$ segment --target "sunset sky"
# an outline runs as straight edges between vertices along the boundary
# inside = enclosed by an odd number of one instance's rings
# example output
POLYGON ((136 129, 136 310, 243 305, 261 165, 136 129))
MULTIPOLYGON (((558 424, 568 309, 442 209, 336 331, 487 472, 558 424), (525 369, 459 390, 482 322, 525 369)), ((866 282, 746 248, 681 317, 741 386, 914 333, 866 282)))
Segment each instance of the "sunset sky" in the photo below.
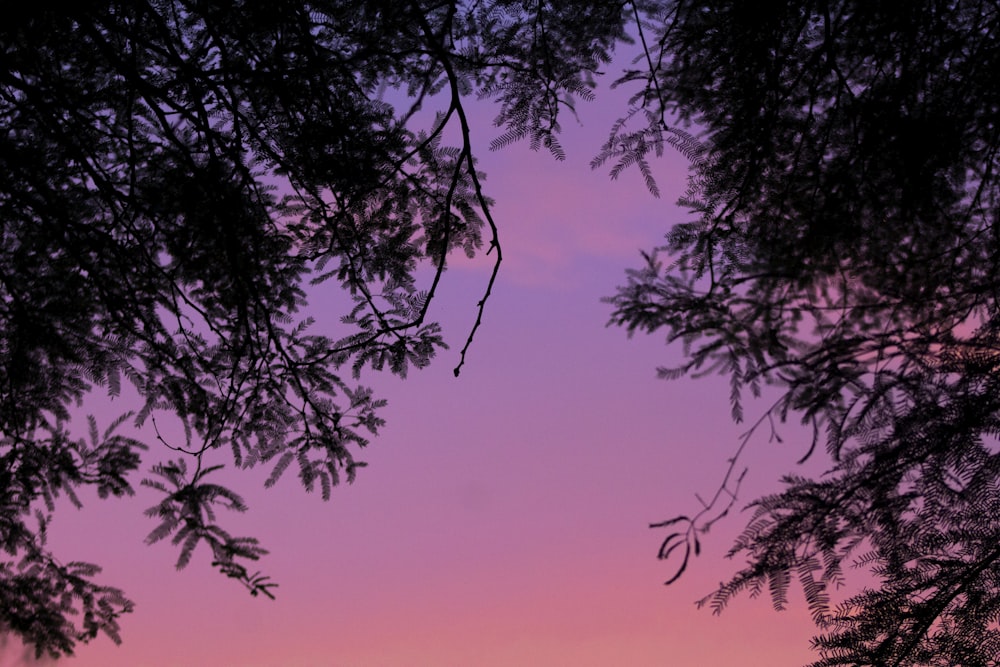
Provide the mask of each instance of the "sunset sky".
MULTIPOLYGON (((192 564, 178 573, 174 547, 142 543, 154 524, 142 514, 158 497, 141 488, 136 498, 102 503, 90 497, 84 510, 60 508, 49 542, 61 559, 97 562, 106 568, 100 581, 122 587, 137 606, 122 622, 124 645, 101 638, 56 665, 68 667, 162 667, 180 665, 391 667, 424 666, 593 666, 792 667, 809 662, 813 627, 796 588, 791 609, 777 614, 768 599, 740 598, 719 618, 693 604, 741 565, 723 556, 748 519, 744 512, 719 523, 681 581, 667 588, 661 584, 673 571, 654 557, 662 535, 647 524, 698 508, 694 494, 714 492, 746 426, 731 423, 726 379, 657 381, 654 368, 678 362, 682 351, 656 336, 628 339, 623 331, 605 327, 611 307, 601 302, 639 261, 639 249, 654 246, 685 213, 671 204, 683 190, 687 166, 679 155, 669 155, 656 166, 664 197, 651 198, 637 172, 626 172, 617 182, 588 166, 623 102, 605 91, 598 104, 581 107, 582 126, 565 118, 566 163, 518 145, 489 154, 492 110, 475 106, 475 139, 501 231, 505 263, 460 379, 451 374, 487 280, 489 260, 459 261, 449 270, 431 314, 442 323, 450 346, 431 367, 404 380, 388 376, 366 379, 389 402, 383 433, 358 457, 369 462, 353 485, 338 487, 329 503, 303 492, 293 472, 265 492, 266 470, 226 476, 251 505, 249 513, 222 521, 233 533, 257 536, 271 553, 260 566, 278 582, 277 600, 255 599, 210 568, 207 551, 197 551, 192 564)), ((744 459, 750 468, 740 505, 776 488, 781 473, 819 471, 822 461, 795 467, 807 446, 789 425, 783 445, 756 436, 744 459)), ((0 651, 0 667, 30 663, 12 643, 0 651)), ((122 410, 113 404, 97 412, 102 427, 122 410)), ((312 294, 317 313, 338 295, 312 294)), ((751 420, 767 406, 760 401, 746 407, 751 420)))

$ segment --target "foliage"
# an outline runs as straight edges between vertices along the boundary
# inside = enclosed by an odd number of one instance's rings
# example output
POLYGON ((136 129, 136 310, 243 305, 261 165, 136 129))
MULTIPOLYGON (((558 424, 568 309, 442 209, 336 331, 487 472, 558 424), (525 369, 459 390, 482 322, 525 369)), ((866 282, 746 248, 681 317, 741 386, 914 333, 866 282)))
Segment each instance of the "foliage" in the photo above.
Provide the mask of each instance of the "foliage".
MULTIPOLYGON (((780 396, 752 430, 796 416, 815 434, 804 459, 822 442, 834 463, 819 480, 789 475, 784 491, 752 502, 754 514, 731 554, 746 556, 747 565, 703 602, 719 612, 738 592, 769 592, 776 608, 783 607, 793 578, 800 582, 819 629, 817 665, 996 665, 1000 659, 1000 327, 1000 180, 1000 7, 993 1, 776 0, 764 3, 674 0, 634 4, 646 53, 618 83, 640 85, 628 115, 615 127, 597 162, 648 170, 648 157, 672 143, 693 160, 686 206, 694 219, 677 225, 613 298, 613 322, 634 331, 660 331, 684 345, 689 359, 682 368, 660 370, 665 377, 718 372, 731 378, 733 417, 742 420, 744 392, 780 396), (869 570, 878 584, 833 607, 829 595, 851 566, 869 570), (631 119, 641 120, 640 130, 626 130, 631 119)), ((732 506, 738 486, 735 460, 717 496, 698 514, 655 525, 671 527, 660 556, 680 557, 683 570, 700 534, 732 506)))
MULTIPOLYGON (((130 495, 143 452, 153 444, 173 458, 156 457, 143 484, 163 496, 147 513, 159 521, 146 541, 169 540, 180 548, 178 567, 185 566, 200 543, 210 547, 214 565, 256 594, 271 595, 273 582, 247 566, 266 552, 254 538, 233 536, 217 523, 217 509, 246 510, 239 494, 206 478, 230 457, 237 468, 269 466, 268 487, 293 465, 304 487, 328 497, 332 486, 364 465, 354 454, 381 425, 381 400, 356 383, 366 367, 399 374, 425 366, 445 342, 427 315, 451 251, 473 254, 485 243, 497 262, 478 309, 480 317, 501 260, 497 231, 475 162, 463 100, 472 94, 497 100, 498 147, 523 138, 560 156, 558 112, 591 95, 594 75, 623 31, 622 8, 606 2, 434 2, 245 0, 222 4, 192 0, 92 1, 60 6, 28 2, 0 25, 0 165, 6 176, 0 190, 0 539, 9 560, 0 562, 0 624, 54 657, 103 632, 118 640, 117 618, 132 606, 119 590, 93 583, 96 565, 59 562, 45 546, 46 529, 61 495, 78 505, 77 490, 92 486, 101 497, 130 495), (100 436, 92 420, 89 441, 68 430, 72 409, 93 391, 140 396, 140 407, 100 436), (349 297, 340 332, 314 333, 304 297, 307 283, 349 297), (115 434, 125 421, 144 428, 148 442, 115 434), (158 423, 174 418, 186 436, 180 441, 158 423), (417 279, 420 266, 432 268, 426 284, 417 279), (440 112, 429 122, 424 105, 440 112)), ((460 356, 457 375, 479 321, 478 317, 460 356)))
MULTIPOLYGON (((118 638, 118 618, 132 607, 121 591, 95 583, 96 565, 59 562, 45 544, 56 501, 91 486, 101 497, 130 495, 146 449, 158 448, 143 484, 162 498, 146 513, 158 521, 146 541, 172 541, 183 568, 201 543, 210 548, 213 565, 257 594, 272 595, 273 582, 249 566, 267 552, 254 538, 233 536, 218 524, 218 509, 247 510, 239 494, 208 477, 231 458, 237 468, 267 466, 269 487, 293 466, 303 486, 328 498, 334 485, 364 465, 354 455, 380 427, 382 402, 358 382, 367 368, 404 375, 429 363, 444 338, 427 316, 451 252, 494 252, 496 262, 454 373, 461 370, 502 259, 497 231, 475 162, 464 101, 473 95, 497 102, 495 150, 522 140, 561 159, 559 115, 592 96, 595 76, 630 29, 643 49, 618 83, 639 88, 593 164, 610 166, 613 177, 634 166, 657 195, 650 159, 673 147, 693 163, 686 205, 693 219, 675 226, 615 296, 612 321, 632 331, 661 331, 684 344, 689 360, 663 377, 723 373, 730 378, 734 420, 744 419, 744 392, 779 396, 748 432, 798 416, 815 434, 803 458, 823 443, 834 465, 822 479, 788 476, 785 491, 754 501, 754 515, 732 553, 746 555, 748 564, 704 602, 719 612, 738 592, 769 593, 779 609, 797 578, 818 624, 819 665, 988 665, 1000 660, 1000 437, 998 166, 1000 147, 1000 7, 988 0, 816 0, 749 3, 721 0, 387 2, 354 0, 204 2, 197 0, 103 0, 56 11, 44 3, 29 4, 0 26, 0 163, 8 177, 0 188, 0 538, 9 560, 0 561, 0 624, 54 657, 103 632, 118 638), (92 419, 83 438, 69 430, 71 411, 93 392, 138 394, 141 405, 101 433, 92 419), (346 296, 340 331, 315 333, 304 296, 307 284, 346 296), (868 569, 880 582, 833 608, 830 593, 851 565, 868 569), (127 423, 151 436, 145 441, 118 433, 127 423), (176 419, 182 440, 158 425, 176 419)), ((669 520, 660 557, 681 558, 674 580, 700 550, 699 536, 735 503, 741 478, 735 457, 717 494, 697 515, 669 520)))

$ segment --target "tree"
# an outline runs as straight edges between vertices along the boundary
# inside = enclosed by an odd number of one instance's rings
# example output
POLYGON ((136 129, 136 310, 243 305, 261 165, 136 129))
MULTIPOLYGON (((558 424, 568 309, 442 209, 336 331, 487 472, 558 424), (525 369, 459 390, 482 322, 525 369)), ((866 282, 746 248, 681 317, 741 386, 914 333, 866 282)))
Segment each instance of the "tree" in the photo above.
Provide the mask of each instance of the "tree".
MULTIPOLYGON (((792 579, 799 579, 821 634, 813 640, 821 665, 996 665, 1000 659, 1000 281, 1000 6, 992 1, 777 0, 765 3, 675 1, 636 3, 645 52, 643 68, 627 73, 620 82, 641 84, 629 114, 616 126, 596 163, 612 162, 616 171, 633 164, 649 175, 648 156, 672 144, 692 158, 692 179, 684 202, 694 219, 676 226, 611 299, 614 323, 634 331, 661 331, 684 344, 689 359, 683 366, 659 371, 666 378, 720 372, 731 379, 733 419, 743 419, 743 394, 778 391, 779 397, 750 431, 797 416, 814 433, 803 459, 822 442, 834 463, 821 479, 788 476, 784 491, 753 501, 754 514, 730 555, 745 555, 748 564, 703 602, 719 612, 737 593, 769 591, 776 608, 783 608, 792 579), (829 587, 841 585, 848 565, 869 569, 879 582, 831 608, 829 587), (624 121, 639 118, 642 127, 630 131, 624 121)), ((659 555, 679 559, 677 577, 700 547, 697 537, 734 503, 740 479, 735 461, 711 504, 697 514, 655 524, 668 530, 659 555)))
MULTIPOLYGON (((821 480, 789 476, 784 492, 756 500, 754 517, 734 548, 749 564, 703 602, 720 611, 737 592, 769 590, 779 609, 797 576, 820 628, 818 665, 988 665, 1000 658, 1000 460, 998 456, 998 151, 1000 144, 1000 7, 986 0, 922 0, 902 6, 882 0, 774 0, 761 5, 722 0, 416 2, 248 0, 223 7, 198 0, 104 1, 56 11, 36 2, 1 27, 0 160, 9 177, 0 188, 0 365, 0 538, 9 560, 0 562, 0 624, 42 651, 60 656, 102 631, 117 639, 117 618, 131 607, 121 591, 94 583, 97 566, 58 560, 44 545, 56 498, 90 485, 101 497, 128 495, 145 450, 153 443, 169 453, 142 483, 164 495, 148 513, 159 522, 146 540, 174 542, 183 567, 200 543, 209 546, 215 566, 260 596, 275 585, 248 567, 266 552, 253 538, 231 536, 216 520, 216 509, 246 510, 239 494, 207 477, 230 457, 237 468, 269 465, 271 486, 293 464, 305 489, 323 493, 364 464, 353 457, 380 425, 379 400, 357 383, 364 367, 398 373, 427 364, 444 341, 427 313, 451 252, 487 246, 497 262, 478 308, 481 315, 501 258, 497 231, 475 162, 463 100, 475 94, 498 102, 496 149, 523 139, 560 159, 559 114, 588 98, 613 46, 634 34, 643 50, 619 82, 639 89, 594 165, 612 164, 612 177, 635 165, 656 194, 649 158, 672 146, 692 160, 688 222, 678 224, 613 299, 613 322, 633 331, 660 331, 688 346, 689 362, 663 376, 721 372, 731 378, 734 419, 743 419, 743 393, 772 385, 780 396, 750 430, 796 416, 814 429, 806 457, 823 441, 835 465, 821 480), (137 392, 141 407, 102 430, 92 420, 82 435, 70 432, 70 409, 92 390, 115 394, 137 392), (340 337, 311 332, 304 282, 339 288, 351 299, 340 337), (871 569, 881 583, 830 610, 829 593, 852 563, 871 569), (116 434, 127 420, 153 430, 149 443, 116 434), (155 421, 172 415, 189 435, 176 442, 155 421), (421 127, 423 105, 441 107, 436 119, 421 127)), ((695 516, 671 519, 660 556, 682 558, 674 579, 700 549, 698 536, 735 503, 740 479, 734 462, 713 502, 695 516)), ((478 316, 455 368, 457 375, 480 320, 478 316)))
MULTIPOLYGON (((0 538, 7 560, 0 560, 0 625, 43 653, 60 656, 103 631, 118 642, 118 618, 132 606, 120 590, 95 583, 97 565, 61 561, 45 546, 46 531, 59 496, 79 504, 77 491, 90 486, 102 497, 132 495, 134 476, 151 444, 165 452, 141 483, 163 494, 147 514, 157 521, 146 542, 168 540, 179 547, 179 568, 202 543, 210 549, 214 566, 256 594, 271 595, 274 582, 249 568, 265 551, 255 538, 230 535, 216 519, 218 509, 246 511, 241 495, 210 477, 230 457, 236 468, 270 466, 269 487, 292 465, 305 489, 329 497, 331 487, 363 465, 354 455, 381 426, 380 400, 357 382, 364 367, 404 375, 427 364, 444 341, 427 313, 452 251, 474 252, 485 243, 496 262, 479 307, 480 316, 501 260, 497 231, 474 159, 463 99, 475 94, 497 100, 500 146, 523 138, 560 156, 558 112, 591 95, 595 74, 623 32, 622 8, 611 3, 443 2, 247 0, 221 4, 192 0, 104 1, 58 6, 29 2, 0 27, 0 164, 6 176, 0 188, 0 538), (140 407, 102 430, 93 418, 82 433, 70 429, 71 408, 94 392, 138 394, 140 407), (341 336, 312 332, 303 287, 307 281, 348 295, 341 336), (148 442, 117 434, 126 421, 146 428, 148 442), (177 420, 187 437, 176 441, 156 418, 177 420), (434 121, 424 122, 424 105, 441 107, 434 121), (418 281, 420 266, 432 267, 429 282, 418 281)), ((479 321, 477 317, 454 372, 458 374, 479 321)))

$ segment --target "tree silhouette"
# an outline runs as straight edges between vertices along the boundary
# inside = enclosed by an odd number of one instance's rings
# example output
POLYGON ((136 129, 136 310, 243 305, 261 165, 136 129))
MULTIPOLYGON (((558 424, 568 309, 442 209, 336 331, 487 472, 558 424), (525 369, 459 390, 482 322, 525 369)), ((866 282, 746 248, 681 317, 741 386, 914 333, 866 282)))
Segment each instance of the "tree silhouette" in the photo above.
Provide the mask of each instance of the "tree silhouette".
MULTIPOLYGON (((618 170, 634 165, 649 175, 648 157, 672 144, 691 158, 693 173, 684 203, 693 218, 675 227, 611 299, 614 323, 634 331, 661 332, 686 346, 688 361, 680 368, 660 369, 665 378, 720 372, 731 379, 733 419, 743 419, 743 396, 773 386, 781 395, 750 431, 796 416, 813 431, 803 459, 823 443, 834 464, 819 480, 789 475, 782 492, 753 501, 754 515, 730 555, 746 556, 747 565, 702 602, 719 611, 739 592, 769 592, 776 608, 783 608, 792 579, 799 579, 820 634, 813 641, 822 665, 996 665, 1000 659, 1000 368, 1000 181, 1000 6, 994 1, 917 1, 822 0, 758 2, 679 1, 634 3, 645 52, 640 67, 619 82, 640 84, 634 103, 595 161, 618 170), (879 583, 831 606, 829 588, 842 584, 849 566, 867 568, 879 583)), ((735 459, 717 495, 699 513, 654 525, 668 530, 659 555, 679 560, 674 580, 699 550, 698 536, 733 505, 741 476, 735 459)))
MULTIPOLYGON (((102 1, 55 5, 26 3, 0 25, 0 164, 6 176, 0 190, 0 540, 8 559, 0 561, 0 626, 51 656, 71 653, 75 644, 103 632, 118 641, 118 618, 132 607, 121 591, 93 582, 98 566, 58 560, 46 547, 46 530, 59 496, 78 504, 77 489, 93 486, 101 497, 130 495, 143 453, 152 445, 168 453, 141 482, 163 496, 147 513, 157 521, 146 542, 169 540, 179 548, 178 568, 187 564, 198 544, 208 545, 215 566, 256 594, 272 595, 273 582, 249 566, 266 552, 254 538, 230 535, 217 521, 218 510, 246 511, 242 498, 210 477, 229 457, 236 467, 270 466, 269 487, 291 466, 305 488, 329 497, 331 487, 363 465, 354 455, 379 428, 382 402, 357 382, 364 367, 402 375, 427 364, 444 341, 427 313, 453 250, 472 254, 485 244, 496 260, 479 308, 481 314, 501 260, 497 231, 474 159, 463 98, 479 94, 498 103, 499 146, 522 138, 560 157, 558 112, 591 95, 594 74, 622 33, 622 9, 607 3, 325 1, 251 0, 221 4, 191 0, 102 1), (70 432, 70 410, 92 391, 138 393, 142 406, 102 431, 92 418, 84 436, 70 432), (350 298, 340 336, 314 332, 303 310, 307 283, 342 292, 350 298), (147 427, 150 443, 117 434, 125 421, 147 427), (158 426, 157 416, 177 419, 187 436, 178 441, 158 426), (440 112, 424 126, 423 104, 440 112), (417 269, 432 266, 430 281, 419 282, 417 269)), ((479 321, 477 317, 454 372, 458 374, 479 321)))
MULTIPOLYGON (((240 495, 209 477, 222 465, 269 467, 268 487, 289 469, 323 497, 363 465, 354 455, 380 427, 380 400, 358 382, 365 368, 401 374, 428 364, 444 340, 427 314, 452 252, 492 251, 495 263, 455 372, 464 361, 501 261, 498 231, 476 167, 463 100, 480 95, 498 104, 496 149, 523 140, 560 158, 559 115, 589 97, 615 43, 637 40, 641 56, 617 83, 639 88, 594 164, 618 173, 635 166, 656 195, 649 159, 671 146, 692 160, 687 222, 676 225, 612 300, 614 322, 632 331, 661 331, 686 345, 690 361, 663 377, 720 372, 731 378, 733 418, 743 420, 743 395, 773 384, 781 395, 750 430, 795 416, 814 429, 804 457, 824 443, 835 467, 820 480, 789 476, 785 491, 755 501, 755 515, 734 548, 749 564, 703 602, 720 611, 739 591, 768 592, 779 609, 797 577, 822 632, 814 641, 823 665, 989 665, 1000 659, 1000 533, 998 235, 1000 120, 1000 10, 995 1, 773 0, 762 4, 717 0, 411 2, 248 0, 221 5, 194 0, 103 1, 60 8, 29 2, 0 26, 0 162, 7 177, 0 187, 0 539, 0 626, 55 657, 102 632, 118 640, 118 618, 132 607, 121 591, 95 583, 96 565, 58 560, 44 541, 57 499, 91 486, 100 497, 129 495, 146 449, 160 450, 142 484, 161 494, 148 542, 169 540, 179 548, 179 567, 204 543, 218 569, 258 595, 272 595, 273 582, 250 567, 266 552, 254 538, 230 535, 217 521, 218 509, 247 510, 240 495), (91 418, 83 434, 70 431, 71 409, 93 392, 138 394, 141 407, 103 428, 91 418), (313 332, 303 288, 311 283, 348 296, 340 333, 313 332), (850 564, 871 569, 880 584, 831 609, 829 587, 843 582, 850 564), (186 435, 178 442, 156 419, 175 418, 186 435), (149 442, 120 434, 126 422, 145 427, 149 442)), ((697 537, 736 501, 740 477, 736 458, 717 495, 699 514, 669 520, 660 556, 681 559, 673 581, 701 549, 697 537)))

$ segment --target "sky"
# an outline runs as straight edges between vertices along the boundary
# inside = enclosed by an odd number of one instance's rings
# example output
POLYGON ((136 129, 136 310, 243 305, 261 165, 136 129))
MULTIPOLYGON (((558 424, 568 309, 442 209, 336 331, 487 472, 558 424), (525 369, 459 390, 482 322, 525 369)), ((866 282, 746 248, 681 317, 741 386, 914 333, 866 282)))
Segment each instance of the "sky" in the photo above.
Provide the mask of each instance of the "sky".
MULTIPOLYGON (((685 213, 672 204, 685 188, 686 165, 680 155, 669 155, 656 165, 663 197, 650 197, 638 172, 626 172, 616 181, 588 166, 624 102, 605 90, 597 102, 564 122, 568 160, 560 163, 521 144, 490 154, 491 111, 473 108, 474 139, 493 199, 506 261, 460 378, 452 375, 488 276, 489 260, 455 261, 431 310, 451 346, 429 367, 402 380, 388 375, 366 379, 388 402, 386 427, 358 457, 368 462, 354 484, 336 488, 329 503, 303 491, 293 473, 266 491, 264 469, 228 477, 250 505, 250 512, 223 521, 234 533, 257 536, 270 552, 260 567, 280 584, 275 601, 254 598, 212 569, 203 550, 184 571, 175 570, 176 549, 142 542, 154 524, 141 513, 158 499, 141 488, 136 498, 102 502, 85 496, 85 509, 59 508, 49 542, 61 559, 101 563, 101 581, 122 588, 136 603, 135 612, 123 618, 121 647, 104 637, 80 647, 75 658, 35 663, 12 640, 0 645, 0 667, 51 663, 64 667, 158 667, 199 665, 261 667, 607 666, 794 667, 815 659, 808 646, 814 629, 797 589, 789 610, 775 613, 769 599, 739 598, 719 617, 694 605, 742 564, 723 557, 749 517, 744 511, 717 524, 679 583, 664 587, 673 569, 655 558, 662 535, 647 524, 698 509, 695 493, 712 494, 746 426, 731 423, 726 378, 657 380, 654 368, 679 362, 682 351, 656 335, 628 338, 622 330, 605 326, 612 309, 600 299, 613 293, 625 274, 685 213)), ((749 469, 739 505, 778 488, 780 474, 818 472, 821 461, 795 464, 808 447, 791 426, 782 445, 757 435, 744 456, 749 469)), ((102 427, 123 410, 116 404, 96 406, 102 427)), ((311 296, 317 308, 338 296, 316 292, 311 296)), ((758 401, 745 407, 751 420, 767 406, 758 401)))

